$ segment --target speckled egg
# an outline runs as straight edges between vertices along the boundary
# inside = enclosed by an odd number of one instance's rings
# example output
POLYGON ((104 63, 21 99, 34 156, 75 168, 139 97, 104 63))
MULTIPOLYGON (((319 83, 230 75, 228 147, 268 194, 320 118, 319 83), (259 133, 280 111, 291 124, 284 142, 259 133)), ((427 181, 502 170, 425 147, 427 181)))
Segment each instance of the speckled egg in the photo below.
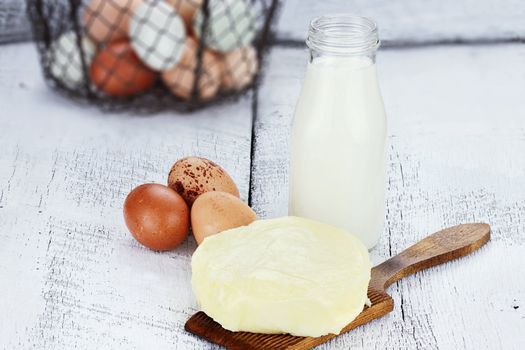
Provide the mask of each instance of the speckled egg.
POLYGON ((231 177, 224 169, 215 163, 207 159, 198 157, 188 157, 178 160, 172 167, 168 179, 168 185, 183 197, 187 204, 191 207, 198 196, 206 192, 215 191, 220 191, 229 193, 239 198, 239 190, 231 177))

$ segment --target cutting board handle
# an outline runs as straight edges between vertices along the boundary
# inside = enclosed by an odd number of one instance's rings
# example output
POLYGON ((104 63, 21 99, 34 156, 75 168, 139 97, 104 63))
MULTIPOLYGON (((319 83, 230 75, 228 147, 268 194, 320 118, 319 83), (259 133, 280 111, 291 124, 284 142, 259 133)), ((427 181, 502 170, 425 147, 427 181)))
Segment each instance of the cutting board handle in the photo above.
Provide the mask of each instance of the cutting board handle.
POLYGON ((490 238, 490 225, 482 223, 474 223, 472 224, 464 224, 444 229, 433 234, 420 241, 402 252, 377 266, 372 269, 372 282, 377 290, 383 290, 393 283, 400 279, 420 271, 449 261, 466 255, 476 250, 486 243, 490 238))

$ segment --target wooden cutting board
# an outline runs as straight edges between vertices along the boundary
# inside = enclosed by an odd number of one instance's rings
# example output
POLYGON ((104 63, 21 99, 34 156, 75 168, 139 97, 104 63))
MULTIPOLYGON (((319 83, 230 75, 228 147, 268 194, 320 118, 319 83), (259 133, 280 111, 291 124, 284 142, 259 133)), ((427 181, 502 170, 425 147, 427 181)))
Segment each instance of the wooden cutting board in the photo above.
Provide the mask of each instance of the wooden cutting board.
MULTIPOLYGON (((490 239, 490 226, 481 223, 459 225, 439 231, 420 241, 399 254, 380 264, 372 269, 371 279, 368 290, 368 296, 371 301, 371 307, 365 307, 361 314, 341 331, 341 334, 375 319, 385 315, 393 310, 393 299, 384 291, 388 286, 402 278, 427 268, 441 264, 466 255, 478 249, 490 239)), ((299 337, 286 334, 262 334, 246 332, 233 332, 226 330, 203 312, 198 312, 189 319, 184 326, 186 330, 209 341, 223 346, 231 350, 306 350, 323 343, 337 336, 333 334, 320 337, 299 337)))

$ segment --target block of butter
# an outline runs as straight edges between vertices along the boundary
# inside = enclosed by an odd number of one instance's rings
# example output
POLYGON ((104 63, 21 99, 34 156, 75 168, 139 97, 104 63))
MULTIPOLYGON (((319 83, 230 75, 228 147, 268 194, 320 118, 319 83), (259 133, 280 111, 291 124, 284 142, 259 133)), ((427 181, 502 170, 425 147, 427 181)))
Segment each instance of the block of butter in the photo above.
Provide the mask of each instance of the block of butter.
POLYGON ((371 265, 367 249, 357 237, 343 230, 318 222, 296 217, 284 217, 279 219, 259 220, 249 225, 225 231, 205 239, 195 252, 192 259, 192 288, 203 311, 226 329, 233 331, 246 331, 260 333, 287 333, 298 336, 309 336, 316 337, 330 333, 337 334, 362 311, 367 299, 367 289, 371 272, 371 265))

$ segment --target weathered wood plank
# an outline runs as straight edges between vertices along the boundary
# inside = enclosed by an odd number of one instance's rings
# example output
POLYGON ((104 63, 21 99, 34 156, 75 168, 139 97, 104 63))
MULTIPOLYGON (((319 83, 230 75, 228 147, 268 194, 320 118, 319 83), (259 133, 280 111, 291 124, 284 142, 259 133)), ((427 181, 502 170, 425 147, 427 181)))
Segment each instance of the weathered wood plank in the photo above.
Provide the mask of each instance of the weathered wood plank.
POLYGON ((329 0, 286 0, 278 25, 278 37, 283 40, 295 40, 304 41, 308 28, 309 21, 319 15, 346 12, 373 17, 379 24, 381 38, 386 41, 401 43, 412 43, 450 41, 504 40, 520 38, 525 39, 525 2, 520 0, 489 1, 467 0, 431 0, 427 1, 413 0, 394 1, 382 0, 359 0, 351 1, 329 0))
POLYGON ((190 287, 190 257, 196 245, 192 237, 180 248, 168 253, 154 253, 138 245, 127 232, 122 219, 122 202, 131 188, 145 182, 165 183, 170 166, 178 157, 195 154, 213 159, 225 167, 239 186, 243 198, 247 199, 250 168, 251 100, 249 96, 235 103, 188 115, 167 112, 151 116, 137 116, 126 114, 104 114, 94 107, 81 106, 58 95, 43 84, 33 45, 19 44, 4 47, 0 52, 0 253, 0 348, 11 349, 210 349, 210 345, 183 331, 184 322, 197 308, 190 287))
MULTIPOLYGON (((382 0, 368 1, 364 0, 350 1, 326 0, 321 1, 311 0, 285 0, 282 15, 278 23, 278 39, 304 41, 310 19, 316 16, 329 13, 339 13, 343 11, 374 17, 379 23, 382 38, 388 42, 407 43, 450 41, 506 40, 525 38, 525 24, 523 20, 525 13, 525 2, 518 0, 491 1, 467 0, 460 1, 450 0, 440 0, 424 1, 412 0, 394 1, 382 0)), ((25 1, 15 0, 0 0, 0 43, 30 38, 29 26, 25 16, 25 1)))
MULTIPOLYGON (((519 267, 525 263, 525 240, 522 233, 525 229, 525 135, 525 102, 522 91, 525 84, 524 47, 507 45, 495 47, 442 47, 383 51, 378 56, 379 75, 388 115, 390 144, 388 166, 387 227, 379 244, 372 252, 372 259, 378 263, 440 228, 466 222, 483 221, 490 223, 493 229, 493 241, 472 256, 419 274, 398 283, 389 289, 397 305, 391 315, 336 339, 320 349, 364 348, 369 349, 496 349, 518 349, 524 340, 521 330, 525 327, 525 271, 519 267)), ((269 59, 269 66, 259 92, 253 163, 252 202, 257 213, 264 217, 285 216, 287 204, 288 139, 292 116, 307 58, 306 51, 295 49, 274 49, 269 59)))
POLYGON ((26 0, 0 0, 0 44, 10 42, 29 39, 31 36, 30 26, 26 16, 26 0))

